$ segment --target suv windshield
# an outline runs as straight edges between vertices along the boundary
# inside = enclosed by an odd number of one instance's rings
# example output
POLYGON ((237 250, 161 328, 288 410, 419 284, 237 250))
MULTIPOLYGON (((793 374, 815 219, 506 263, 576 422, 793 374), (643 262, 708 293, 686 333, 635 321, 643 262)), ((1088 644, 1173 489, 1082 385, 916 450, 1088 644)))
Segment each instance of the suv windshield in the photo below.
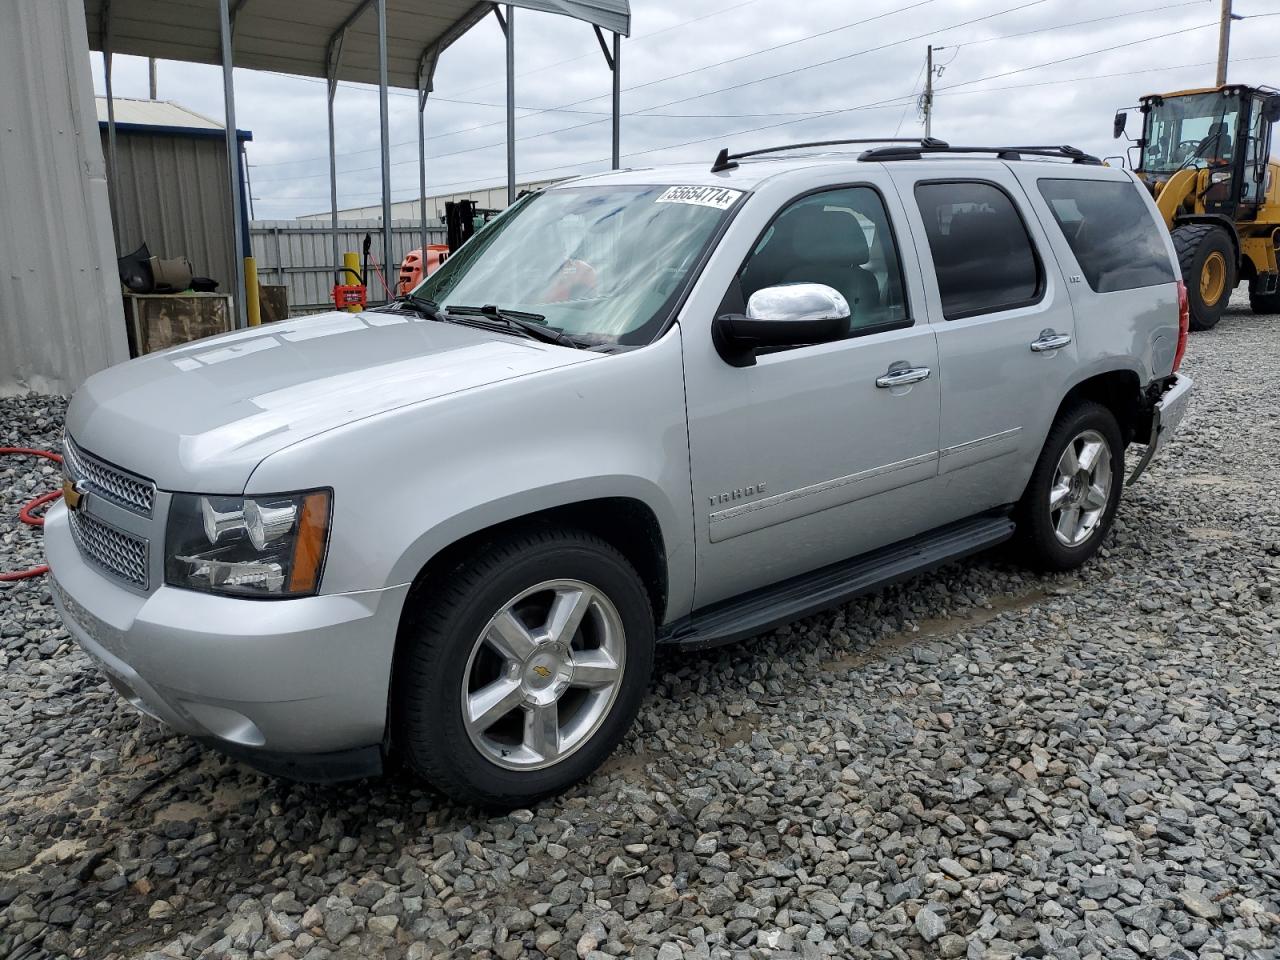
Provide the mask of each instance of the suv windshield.
POLYGON ((523 198, 475 236, 414 291, 415 297, 431 300, 443 308, 494 304, 501 310, 541 315, 550 327, 591 343, 647 344, 664 323, 719 224, 742 195, 741 191, 712 187, 611 185, 557 188, 523 198))
POLYGON ((1148 120, 1141 169, 1151 173, 1171 173, 1184 166, 1220 166, 1233 159, 1240 102, 1239 96, 1225 96, 1216 92, 1165 98, 1161 101, 1153 101, 1148 120))

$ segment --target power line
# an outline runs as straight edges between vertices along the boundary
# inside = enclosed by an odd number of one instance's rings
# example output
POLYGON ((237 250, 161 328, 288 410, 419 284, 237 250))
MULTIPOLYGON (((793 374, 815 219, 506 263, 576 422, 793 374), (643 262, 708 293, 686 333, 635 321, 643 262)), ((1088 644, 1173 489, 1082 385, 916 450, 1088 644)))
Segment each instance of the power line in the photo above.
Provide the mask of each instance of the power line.
MULTIPOLYGON (((762 1, 760 0, 743 0, 743 1, 651 32, 630 37, 627 41, 629 45, 645 41, 688 25, 706 20, 762 1)), ((563 65, 597 56, 594 52, 554 62, 524 73, 517 74, 517 79, 538 74, 563 65)), ((497 85, 504 81, 493 81, 463 89, 457 93, 461 95, 477 90, 484 89, 497 85)))
MULTIPOLYGON (((950 91, 988 81, 1077 60, 1133 46, 1214 26, 1216 21, 1147 37, 1037 64, 986 76, 940 88, 939 92, 950 91)), ((820 111, 806 118, 789 120, 778 123, 751 127, 725 134, 721 134, 699 139, 661 146, 626 155, 632 157, 669 149, 673 149, 742 134, 777 128, 806 120, 819 119, 856 110, 882 106, 891 102, 895 105, 903 98, 895 97, 890 100, 831 111, 820 111)), ((587 166, 610 158, 564 164, 526 171, 525 176, 536 173, 587 166)))
POLYGON ((1014 39, 1071 27, 1090 25, 1127 17, 1165 11, 1184 7, 1202 5, 1212 0, 1182 0, 1182 1, 1149 8, 1077 21, 1015 34, 1007 34, 957 43, 952 45, 958 48, 978 45, 998 40, 1014 39))
MULTIPOLYGON (((823 112, 760 114, 673 114, 656 112, 663 108, 769 81, 876 52, 949 30, 961 28, 1044 3, 1048 0, 1031 0, 1016 6, 907 38, 882 44, 849 54, 764 77, 644 108, 628 115, 632 117, 669 117, 683 119, 745 119, 749 117, 818 117, 823 112)), ((770 52, 877 20, 889 15, 885 13, 691 70, 648 81, 623 89, 631 91, 770 52)), ((1062 29, 1193 5, 1206 0, 1184 0, 1174 3, 1102 17, 1053 25, 1019 33, 968 41, 953 45, 958 47, 1006 39, 1019 38, 1062 29)), ((521 142, 578 130, 605 122, 611 114, 583 111, 604 119, 561 127, 517 138, 521 142)), ((505 145, 506 139, 429 156, 425 159, 444 159, 505 145)), ((601 98, 590 97, 556 107, 535 108, 520 120, 551 112, 576 112, 572 108, 601 98)), ((504 124, 501 120, 434 135, 426 139, 443 139, 504 124)), ((268 182, 279 180, 316 179, 327 176, 326 172, 296 176, 259 178, 268 182)), ((327 156, 267 163, 256 166, 288 165, 326 160, 327 156)), ((937 0, 921 0, 891 13, 901 13, 937 0)), ((345 174, 371 172, 379 168, 371 166, 338 171, 345 174)), ((502 107, 506 105, 471 101, 449 101, 468 103, 477 106, 502 107)), ((378 147, 339 154, 345 157, 376 151, 378 147)), ((393 162, 398 166, 417 162, 417 156, 393 162)), ((413 140, 391 145, 397 147, 417 145, 413 140)))
MULTIPOLYGON (((1011 7, 944 27, 936 28, 914 36, 881 44, 838 57, 790 69, 780 73, 745 81, 715 90, 680 98, 640 110, 628 115, 634 118, 655 115, 653 111, 753 85, 794 75, 808 70, 843 62, 949 30, 956 29, 1043 4, 1049 0, 1026 0, 1024 2, 1011 7)), ((518 143, 595 126, 604 121, 598 120, 554 129, 517 138, 518 143)), ((504 140, 429 156, 425 159, 442 159, 505 145, 504 140)), ((265 179, 272 180, 316 179, 327 176, 325 172, 315 174, 265 179)), ((379 168, 372 166, 341 171, 346 174, 368 172, 379 168)), ((600 98, 590 97, 561 106, 575 106, 600 98)), ((790 41, 771 48, 767 48, 752 55, 791 45, 799 41, 790 41)), ((392 163, 398 165, 418 162, 416 157, 392 163)), ((908 9, 937 0, 922 0, 908 9)), ((848 25, 842 29, 869 21, 864 20, 848 25)), ((662 81, 656 80, 639 86, 648 86, 662 81)), ((822 112, 816 112, 814 116, 823 116, 822 112)), ((688 75, 688 72, 674 76, 688 75)), ((527 116, 537 116, 536 112, 527 116)))
MULTIPOLYGON (((947 95, 959 96, 981 94, 1067 83, 1073 83, 1127 77, 1153 73, 1164 73, 1212 65, 1217 61, 1209 60, 1098 75, 1080 76, 1050 80, 1012 84, 996 87, 948 91, 947 95)), ((328 201, 328 194, 322 196, 312 195, 277 197, 256 197, 257 202, 278 203, 302 201, 328 201)), ((495 175, 487 179, 494 179, 494 184, 478 183, 473 178, 436 185, 436 189, 470 185, 478 189, 501 186, 505 181, 497 179, 495 175)), ((525 171, 525 176, 599 162, 603 160, 593 160, 575 164, 568 164, 525 171)), ((1235 63, 1258 62, 1280 60, 1280 55, 1269 55, 1234 59, 1235 63)), ((914 94, 901 98, 909 106, 914 99, 914 94)), ((379 193, 353 195, 377 199, 379 193)), ((395 202, 418 199, 416 195, 395 202)), ((674 146, 659 149, 673 149, 674 146)), ((898 106, 894 103, 885 106, 898 106)))
MULTIPOLYGON (((895 14, 901 13, 939 1, 937 0, 916 0, 918 1, 906 7, 893 10, 798 38, 737 56, 688 70, 643 82, 632 86, 623 88, 623 92, 630 92, 671 80, 686 77, 694 74, 783 49, 811 40, 827 36, 873 22, 895 14)), ((536 107, 522 106, 518 108, 533 111, 518 119, 528 119, 546 113, 568 113, 579 112, 590 113, 604 117, 611 117, 611 113, 588 111, 576 111, 571 108, 600 99, 602 96, 595 96, 554 107, 536 107)), ((426 139, 438 139, 505 124, 505 119, 473 126, 432 136, 426 139)), ((448 102, 505 109, 506 103, 501 104, 436 97, 437 101, 448 102)), ((308 161, 275 161, 272 165, 291 163, 310 162, 328 159, 327 155, 308 161)), ((368 152, 381 148, 370 148, 370 150, 353 151, 341 155, 345 156, 368 152)), ((412 146, 416 141, 403 141, 392 146, 412 146)), ((1048 0, 1033 0, 1028 6, 1048 2, 1048 0)), ((326 82, 310 78, 299 78, 318 83, 326 82)), ((563 131, 547 131, 548 134, 563 131)), ((578 127, 570 127, 563 130, 575 129, 578 127)), ((487 149, 487 146, 472 149, 487 149)), ((731 6, 728 10, 737 9, 731 6)), ((646 114, 657 116, 662 114, 646 114)), ((750 116, 749 113, 741 116, 750 116)), ((756 116, 765 116, 764 113, 756 116)))

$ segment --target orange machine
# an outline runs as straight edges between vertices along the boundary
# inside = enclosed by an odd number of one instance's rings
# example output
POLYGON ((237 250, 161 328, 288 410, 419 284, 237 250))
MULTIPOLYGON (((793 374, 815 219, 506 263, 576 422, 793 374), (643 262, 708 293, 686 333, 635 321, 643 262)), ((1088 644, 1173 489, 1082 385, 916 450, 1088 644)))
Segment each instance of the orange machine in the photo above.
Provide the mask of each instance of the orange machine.
POLYGON ((423 248, 413 250, 406 255, 400 267, 396 292, 402 297, 420 283, 424 276, 429 276, 441 266, 449 254, 449 246, 441 244, 432 244, 426 247, 426 270, 423 274, 423 248))

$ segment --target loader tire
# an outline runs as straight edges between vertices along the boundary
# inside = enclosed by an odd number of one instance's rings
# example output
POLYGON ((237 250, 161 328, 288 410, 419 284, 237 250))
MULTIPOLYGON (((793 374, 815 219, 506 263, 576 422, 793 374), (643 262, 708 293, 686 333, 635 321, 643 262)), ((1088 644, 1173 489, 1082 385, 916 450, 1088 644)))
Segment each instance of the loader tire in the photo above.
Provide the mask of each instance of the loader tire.
POLYGON ((1280 314, 1280 288, 1272 293, 1263 293, 1258 291, 1259 282, 1255 279, 1251 284, 1250 295, 1250 305, 1254 314, 1280 314))
POLYGON ((1206 331, 1216 326, 1225 310, 1238 279, 1234 246, 1226 231, 1214 225, 1193 223, 1179 226, 1172 231, 1172 237, 1186 287, 1190 308, 1190 329, 1194 331, 1206 331))

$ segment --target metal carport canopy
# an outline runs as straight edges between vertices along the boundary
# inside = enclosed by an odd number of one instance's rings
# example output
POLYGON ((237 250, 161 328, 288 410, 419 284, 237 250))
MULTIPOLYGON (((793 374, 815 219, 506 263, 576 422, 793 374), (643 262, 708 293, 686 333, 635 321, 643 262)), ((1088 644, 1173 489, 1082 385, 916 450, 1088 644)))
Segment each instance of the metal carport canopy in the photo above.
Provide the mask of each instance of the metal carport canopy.
MULTIPOLYGON (((234 28, 234 66, 325 78, 329 42, 346 25, 347 35, 336 79, 373 84, 379 83, 377 20, 359 15, 373 6, 372 0, 230 0, 234 28)), ((221 65, 218 0, 85 0, 90 49, 104 51, 103 11, 109 8, 109 40, 112 53, 221 65)), ((497 4, 470 0, 387 0, 388 83, 392 86, 417 89, 419 64, 425 50, 441 52, 492 11, 497 4)), ((513 0, 509 3, 500 4, 568 16, 623 36, 630 35, 629 0, 513 0)))
MULTIPOLYGON (((109 165, 114 172, 114 113, 111 82, 111 57, 115 53, 223 66, 229 165, 235 221, 241 224, 240 161, 235 137, 233 66, 324 78, 328 83, 330 187, 337 267, 337 199, 333 102, 339 80, 379 85, 380 99, 384 262, 390 252, 390 173, 387 87, 396 86, 418 90, 421 215, 425 246, 427 226, 425 195, 425 107, 440 53, 490 13, 496 14, 506 38, 507 102, 507 155, 509 200, 514 200, 515 171, 514 152, 514 7, 566 16, 593 25, 613 79, 613 166, 618 167, 620 155, 620 39, 631 32, 630 0, 505 0, 501 3, 466 0, 84 0, 90 48, 104 53, 109 123, 109 165), (611 50, 603 31, 614 34, 611 50)), ((246 289, 242 270, 246 244, 237 229, 238 259, 236 285, 243 323, 246 289)), ((388 277, 393 273, 392 264, 383 262, 388 277)))

